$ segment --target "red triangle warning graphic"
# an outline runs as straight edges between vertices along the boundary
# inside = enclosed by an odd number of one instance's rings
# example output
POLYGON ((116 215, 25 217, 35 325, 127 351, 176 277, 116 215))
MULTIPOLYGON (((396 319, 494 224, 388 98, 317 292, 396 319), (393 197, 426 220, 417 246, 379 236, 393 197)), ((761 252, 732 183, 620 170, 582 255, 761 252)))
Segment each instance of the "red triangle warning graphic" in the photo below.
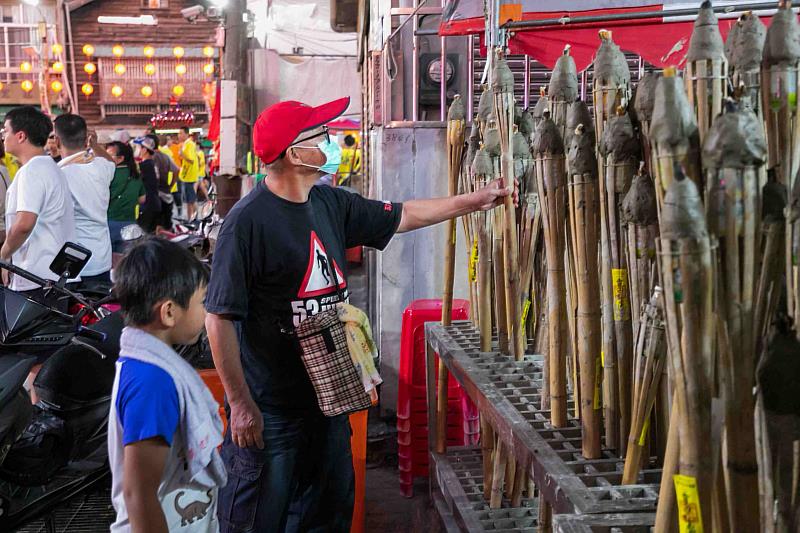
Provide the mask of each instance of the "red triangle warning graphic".
MULTIPOLYGON (((330 260, 326 251, 316 233, 313 230, 310 235, 310 242, 309 263, 300 289, 298 293, 298 298, 306 298, 316 296, 333 292, 334 284, 330 273, 328 260, 330 260)), ((346 285, 343 274, 335 260, 333 260, 333 264, 339 284, 340 288, 344 289, 346 285)))

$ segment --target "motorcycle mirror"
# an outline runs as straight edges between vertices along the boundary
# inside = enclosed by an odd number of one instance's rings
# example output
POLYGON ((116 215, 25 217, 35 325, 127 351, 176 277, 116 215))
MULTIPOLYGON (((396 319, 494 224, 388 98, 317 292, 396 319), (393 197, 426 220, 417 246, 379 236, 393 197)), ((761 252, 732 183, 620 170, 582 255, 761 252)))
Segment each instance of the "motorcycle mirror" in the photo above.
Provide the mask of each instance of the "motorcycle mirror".
POLYGON ((144 237, 144 233, 142 229, 139 225, 135 224, 131 224, 123 227, 120 232, 122 240, 127 242, 134 241, 140 239, 144 237))

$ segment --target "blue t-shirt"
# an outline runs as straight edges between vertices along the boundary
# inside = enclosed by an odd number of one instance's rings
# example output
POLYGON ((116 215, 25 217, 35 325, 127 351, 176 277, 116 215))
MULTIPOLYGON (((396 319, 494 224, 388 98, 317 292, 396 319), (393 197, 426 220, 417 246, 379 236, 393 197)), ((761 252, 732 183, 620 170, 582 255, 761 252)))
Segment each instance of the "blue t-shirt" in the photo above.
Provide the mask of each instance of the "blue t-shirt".
POLYGON ((121 366, 115 406, 119 423, 123 431, 122 441, 123 446, 150 438, 161 437, 170 447, 179 422, 180 410, 177 389, 171 376, 164 370, 154 365, 137 360, 124 357, 120 357, 121 366))

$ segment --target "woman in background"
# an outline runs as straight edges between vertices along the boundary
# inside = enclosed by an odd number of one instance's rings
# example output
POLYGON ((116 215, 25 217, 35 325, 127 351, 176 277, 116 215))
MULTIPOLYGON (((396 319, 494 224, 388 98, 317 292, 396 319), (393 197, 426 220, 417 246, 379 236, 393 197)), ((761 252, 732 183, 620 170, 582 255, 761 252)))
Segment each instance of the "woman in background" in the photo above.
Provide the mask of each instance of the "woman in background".
POLYGON ((139 170, 134 158, 133 150, 128 144, 117 141, 107 144, 105 148, 116 164, 116 170, 110 186, 110 198, 108 212, 108 222, 112 245, 112 252, 122 253, 124 243, 120 233, 122 228, 136 223, 138 208, 145 200, 145 188, 140 176, 139 170))

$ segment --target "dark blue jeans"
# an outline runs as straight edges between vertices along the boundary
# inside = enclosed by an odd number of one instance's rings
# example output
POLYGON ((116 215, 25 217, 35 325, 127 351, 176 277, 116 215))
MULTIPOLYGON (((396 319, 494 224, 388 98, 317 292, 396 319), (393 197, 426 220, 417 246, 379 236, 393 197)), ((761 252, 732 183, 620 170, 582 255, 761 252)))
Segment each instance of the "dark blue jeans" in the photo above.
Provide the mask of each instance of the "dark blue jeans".
POLYGON ((221 453, 228 472, 228 484, 220 490, 218 508, 221 533, 322 532, 349 533, 352 518, 355 484, 350 444, 351 430, 347 415, 329 418, 322 415, 297 416, 282 414, 264 413, 264 449, 240 448, 231 442, 230 431, 226 433, 221 453))

